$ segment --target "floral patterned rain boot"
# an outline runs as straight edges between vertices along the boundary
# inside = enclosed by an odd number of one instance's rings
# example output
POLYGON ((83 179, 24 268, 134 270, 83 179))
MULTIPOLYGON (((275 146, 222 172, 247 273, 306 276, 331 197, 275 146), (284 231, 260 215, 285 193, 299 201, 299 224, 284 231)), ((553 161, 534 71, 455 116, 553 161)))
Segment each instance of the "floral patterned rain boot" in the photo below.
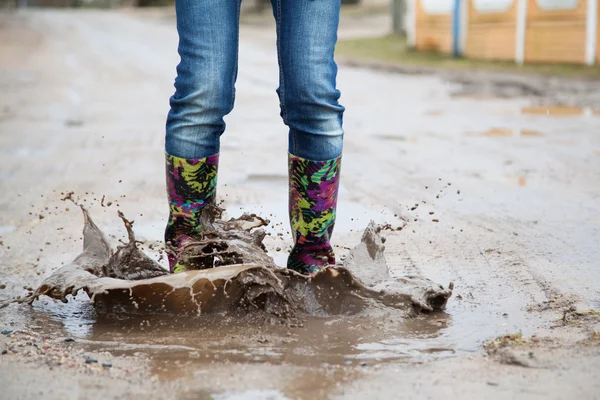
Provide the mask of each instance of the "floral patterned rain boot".
POLYGON ((219 154, 200 159, 186 159, 165 154, 166 168, 167 191, 170 207, 170 213, 168 222, 165 232, 165 239, 171 272, 175 273, 185 271, 185 266, 176 263, 177 253, 201 228, 199 221, 201 210, 208 204, 214 204, 216 200, 216 190, 219 154))
POLYGON ((287 267, 303 274, 314 274, 328 265, 335 265, 335 256, 330 241, 334 226, 338 193, 341 157, 325 161, 313 161, 289 154, 289 209, 291 229, 295 244, 288 258, 287 267))

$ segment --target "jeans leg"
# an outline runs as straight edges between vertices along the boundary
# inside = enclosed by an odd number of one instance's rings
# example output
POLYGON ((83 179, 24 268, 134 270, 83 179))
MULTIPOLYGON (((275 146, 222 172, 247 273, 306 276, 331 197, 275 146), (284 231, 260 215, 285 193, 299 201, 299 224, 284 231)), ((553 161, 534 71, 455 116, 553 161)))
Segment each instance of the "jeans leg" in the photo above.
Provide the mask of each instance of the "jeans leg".
POLYGON ((170 99, 170 108, 166 124, 166 152, 171 155, 188 159, 199 159, 219 153, 221 135, 225 129, 224 117, 233 109, 235 94, 235 83, 237 76, 240 0, 176 0, 177 29, 179 36, 178 52, 181 60, 177 67, 177 76, 175 80, 175 93, 170 99))
POLYGON ((340 94, 336 87, 337 66, 334 60, 334 51, 337 40, 340 6, 340 0, 271 0, 277 24, 277 39, 280 74, 278 93, 280 101, 282 118, 290 129, 289 140, 289 152, 293 155, 316 161, 328 160, 339 157, 342 153, 343 141, 342 119, 344 108, 338 101, 340 94))

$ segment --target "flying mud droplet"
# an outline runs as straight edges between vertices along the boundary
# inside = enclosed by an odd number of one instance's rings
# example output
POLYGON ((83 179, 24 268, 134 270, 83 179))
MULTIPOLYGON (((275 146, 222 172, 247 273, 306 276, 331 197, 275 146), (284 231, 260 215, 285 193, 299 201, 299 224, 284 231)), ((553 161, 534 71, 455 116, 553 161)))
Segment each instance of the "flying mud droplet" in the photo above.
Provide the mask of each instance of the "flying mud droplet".
POLYGON ((343 266, 329 266, 313 276, 305 276, 288 269, 277 267, 262 242, 266 234, 262 228, 269 222, 253 214, 247 214, 226 221, 221 218, 223 210, 213 206, 204 207, 201 214, 201 232, 178 253, 178 261, 188 267, 188 271, 170 275, 163 267, 140 250, 133 231, 133 223, 119 213, 127 231, 129 242, 113 250, 84 207, 80 206, 84 216, 83 251, 69 264, 59 269, 41 283, 35 292, 15 301, 31 303, 43 295, 68 302, 68 295, 76 295, 81 289, 87 293, 99 313, 158 314, 162 313, 195 314, 230 312, 242 313, 261 312, 287 320, 309 315, 322 316, 355 314, 367 309, 387 307, 397 308, 410 314, 443 310, 453 291, 419 276, 391 277, 385 260, 383 240, 379 234, 382 228, 371 222, 365 231, 360 244, 351 250, 343 266))

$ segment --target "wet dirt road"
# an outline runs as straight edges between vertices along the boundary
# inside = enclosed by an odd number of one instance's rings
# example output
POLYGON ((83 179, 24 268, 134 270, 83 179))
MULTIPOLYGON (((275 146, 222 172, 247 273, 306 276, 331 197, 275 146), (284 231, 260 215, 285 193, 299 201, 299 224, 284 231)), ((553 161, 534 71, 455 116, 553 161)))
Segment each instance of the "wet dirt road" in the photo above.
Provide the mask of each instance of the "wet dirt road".
MULTIPOLYGON (((206 318, 192 321, 174 318, 106 319, 95 314, 83 295, 65 306, 45 299, 31 308, 13 305, 0 311, 0 381, 7 398, 137 398, 239 398, 243 399, 382 398, 597 398, 600 388, 596 372, 600 366, 600 244, 600 104, 589 103, 585 109, 536 108, 541 99, 474 94, 437 75, 400 75, 340 66, 339 85, 346 108, 344 168, 335 243, 342 258, 358 241, 369 220, 404 229, 384 232, 388 264, 396 275, 419 274, 444 284, 454 280, 455 290, 445 313, 412 319, 378 316, 309 320, 299 327, 206 318), (522 332, 502 342, 483 345, 499 336, 522 332)), ((0 300, 23 294, 23 286, 34 286, 80 251, 82 217, 74 205, 61 201, 61 192, 75 191, 113 242, 126 239, 116 209, 135 220, 136 234, 154 256, 167 215, 163 165, 164 122, 177 61, 174 23, 171 12, 152 11, 44 11, 0 15, 0 286, 0 300)), ((272 222, 266 246, 281 266, 291 243, 287 225, 286 130, 279 118, 275 91, 278 75, 272 28, 254 24, 242 27, 236 105, 222 141, 219 194, 231 216, 248 210, 268 217, 272 222)), ((366 28, 343 24, 340 37, 363 34, 366 28)))

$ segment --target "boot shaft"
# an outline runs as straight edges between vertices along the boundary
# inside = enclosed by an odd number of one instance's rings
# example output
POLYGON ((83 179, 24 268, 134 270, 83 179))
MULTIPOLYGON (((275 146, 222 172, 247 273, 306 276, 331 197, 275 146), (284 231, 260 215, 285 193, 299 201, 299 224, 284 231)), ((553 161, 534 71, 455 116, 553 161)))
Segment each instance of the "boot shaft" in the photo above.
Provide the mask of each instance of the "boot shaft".
POLYGON ((295 156, 289 154, 289 207, 290 223, 294 240, 294 247, 288 259, 288 267, 302 273, 311 273, 327 265, 335 265, 335 257, 330 242, 335 222, 341 162, 341 157, 324 161, 314 161, 295 156))
POLYGON ((199 233, 201 228, 200 221, 201 210, 207 205, 216 203, 216 194, 219 154, 200 159, 187 159, 165 154, 167 192, 170 212, 165 234, 169 264, 172 272, 179 272, 185 270, 183 266, 176 265, 176 254, 181 247, 190 240, 192 236, 199 233))

